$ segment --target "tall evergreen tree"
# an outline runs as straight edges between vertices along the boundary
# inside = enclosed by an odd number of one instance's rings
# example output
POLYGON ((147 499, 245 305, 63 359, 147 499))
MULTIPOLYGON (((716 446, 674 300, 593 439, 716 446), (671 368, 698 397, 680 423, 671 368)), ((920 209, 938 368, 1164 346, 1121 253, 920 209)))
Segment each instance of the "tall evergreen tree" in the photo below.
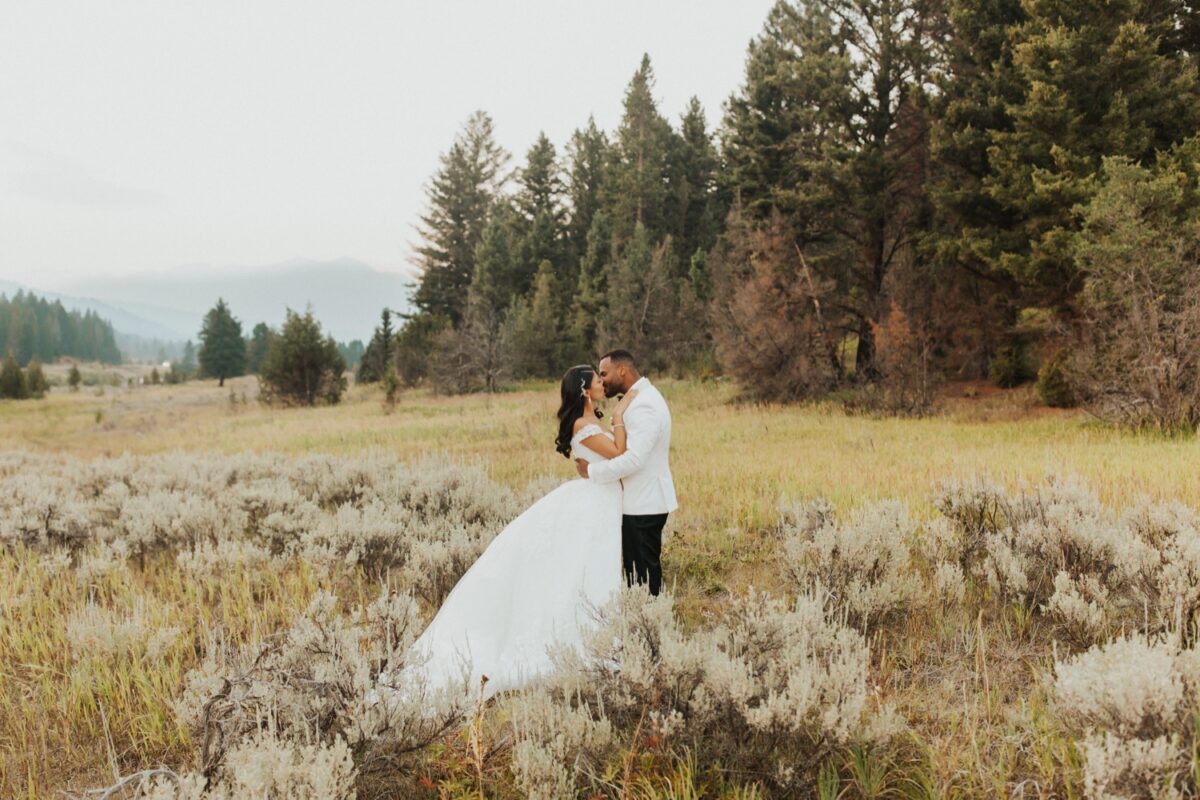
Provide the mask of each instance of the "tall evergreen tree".
POLYGON ((1100 4, 1082 4, 1065 0, 1030 0, 1022 5, 1028 14, 1013 56, 1015 68, 1027 91, 1008 107, 1013 129, 993 131, 990 153, 991 172, 983 183, 987 192, 1017 219, 1016 235, 993 260, 996 267, 1010 273, 1039 303, 1070 312, 1083 280, 1072 258, 1072 244, 1080 223, 1075 208, 1088 202, 1097 189, 1097 176, 1104 156, 1124 156, 1147 165, 1160 153, 1194 133, 1200 125, 1200 103, 1195 68, 1188 54, 1163 46, 1179 31, 1181 4, 1149 0, 1121 0, 1100 4))
POLYGON ((564 188, 555 148, 542 132, 528 152, 526 165, 518 175, 519 187, 514 199, 519 216, 521 247, 521 268, 518 284, 513 287, 515 294, 523 294, 529 291, 542 262, 549 261, 565 280, 570 280, 565 271, 565 211, 562 205, 564 188))
POLYGON ((530 279, 524 264, 522 226, 519 213, 510 202, 500 201, 493 211, 476 250, 476 265, 470 291, 494 313, 501 316, 506 312, 514 297, 524 294, 529 288, 530 279))
POLYGON ((576 262, 582 262, 588 247, 588 235, 592 228, 593 219, 600 209, 601 199, 601 186, 609 145, 606 135, 597 127, 593 118, 589 117, 587 126, 574 132, 568 145, 567 154, 569 163, 566 190, 568 198, 569 212, 567 235, 571 250, 576 262))
POLYGON ((943 290, 941 325, 945 330, 941 344, 952 356, 950 366, 968 377, 986 378, 990 362, 998 355, 1019 307, 1019 288, 1013 275, 999 267, 999 254, 1019 247, 1021 214, 996 200, 985 184, 993 172, 990 150, 994 135, 1013 131, 1013 121, 1008 108, 1021 101, 1026 90, 1012 61, 1017 29, 1027 19, 1020 0, 996 0, 987 4, 967 0, 949 0, 949 18, 951 26, 946 69, 934 102, 931 136, 932 175, 929 182, 935 217, 922 247, 932 268, 933 281, 943 290))
POLYGON ((188 340, 185 344, 182 358, 179 367, 185 379, 195 374, 197 367, 197 362, 196 349, 192 341, 188 340))
POLYGON ((616 134, 603 187, 604 205, 608 209, 614 239, 620 246, 632 237, 636 225, 642 224, 655 241, 667 232, 665 213, 670 183, 670 155, 674 135, 668 122, 660 113, 653 95, 655 80, 649 56, 644 55, 641 63, 627 87, 624 100, 622 120, 616 134))
POLYGON ((255 325, 247 342, 246 369, 247 374, 258 374, 264 357, 269 346, 269 342, 272 332, 265 322, 260 322, 255 325))
POLYGON ((219 298, 215 306, 206 313, 199 336, 201 344, 198 354, 201 376, 218 378, 219 386, 223 386, 225 378, 245 375, 246 344, 241 331, 241 324, 232 314, 223 299, 219 298))
POLYGON ((580 265, 580 271, 572 304, 572 320, 569 327, 568 338, 575 354, 571 360, 580 362, 592 359, 599 352, 597 338, 599 322, 607 315, 608 303, 608 278, 613 250, 612 235, 608 214, 601 208, 593 217, 591 228, 588 233, 585 253, 580 265))
POLYGON ((564 344, 561 327, 562 314, 559 305, 554 269, 548 260, 540 264, 531 294, 516 300, 506 319, 504 336, 506 355, 511 365, 509 371, 517 378, 530 377, 549 378, 562 374, 564 344))
POLYGON ((762 219, 773 206, 783 211, 796 229, 797 245, 811 253, 812 268, 838 285, 841 328, 858 339, 855 366, 860 375, 871 376, 874 353, 872 323, 888 311, 884 296, 889 273, 908 256, 923 223, 927 132, 924 92, 939 64, 941 36, 940 5, 926 0, 815 0, 803 3, 780 2, 772 9, 763 33, 750 48, 745 84, 729 103, 725 151, 730 166, 731 194, 739 198, 748 212, 762 219))
POLYGON ((495 142, 492 119, 480 110, 470 117, 447 153, 442 155, 440 167, 433 177, 427 190, 428 209, 421 219, 420 233, 424 241, 417 249, 421 278, 413 300, 417 307, 431 314, 444 315, 457 324, 463 312, 467 289, 475 272, 475 253, 495 199, 505 181, 503 170, 509 155, 495 142))
POLYGON ((718 158, 707 124, 703 108, 697 98, 692 97, 682 117, 679 136, 675 148, 674 159, 677 163, 676 207, 678 219, 671 225, 676 241, 676 252, 687 262, 696 252, 706 252, 711 249, 719 232, 719 222, 723 217, 715 191, 716 173, 718 158))
POLYGON ((356 380, 361 383, 377 382, 383 378, 389 366, 393 364, 394 333, 391 320, 392 312, 386 306, 381 313, 380 324, 374 329, 372 337, 364 352, 357 371, 356 380))

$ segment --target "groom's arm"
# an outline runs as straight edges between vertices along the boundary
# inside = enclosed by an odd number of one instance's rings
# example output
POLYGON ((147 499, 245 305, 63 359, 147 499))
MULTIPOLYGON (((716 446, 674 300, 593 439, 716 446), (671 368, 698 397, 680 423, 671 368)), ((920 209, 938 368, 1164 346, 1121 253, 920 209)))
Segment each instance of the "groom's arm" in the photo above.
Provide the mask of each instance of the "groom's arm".
POLYGON ((661 433, 662 421, 656 407, 644 402, 627 411, 624 417, 627 431, 627 448, 624 453, 612 459, 588 465, 588 477, 598 483, 615 483, 640 469, 655 445, 661 433))

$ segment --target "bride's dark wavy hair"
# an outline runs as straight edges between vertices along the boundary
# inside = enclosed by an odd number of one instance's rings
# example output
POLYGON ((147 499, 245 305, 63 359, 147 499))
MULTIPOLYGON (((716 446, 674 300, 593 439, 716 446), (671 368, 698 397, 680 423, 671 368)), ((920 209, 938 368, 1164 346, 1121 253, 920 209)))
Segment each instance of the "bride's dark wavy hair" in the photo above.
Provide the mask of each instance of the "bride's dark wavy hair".
MULTIPOLYGON (((595 369, 589 365, 578 365, 567 370, 563 377, 560 389, 561 395, 561 404, 557 414, 559 422, 559 432, 555 441, 556 451, 570 459, 571 441, 574 435, 575 422, 582 417, 585 407, 585 391, 591 384, 596 373, 595 369)), ((597 408, 597 417, 603 416, 597 408)))

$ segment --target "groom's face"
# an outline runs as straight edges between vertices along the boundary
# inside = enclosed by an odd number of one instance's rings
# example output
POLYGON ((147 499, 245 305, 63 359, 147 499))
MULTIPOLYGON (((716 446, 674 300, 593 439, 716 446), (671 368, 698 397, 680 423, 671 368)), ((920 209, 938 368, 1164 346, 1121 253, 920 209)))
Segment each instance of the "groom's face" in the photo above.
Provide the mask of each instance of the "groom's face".
POLYGON ((612 398, 627 391, 628 369, 624 363, 614 363, 611 359, 603 358, 598 365, 599 374, 605 390, 606 397, 612 398))

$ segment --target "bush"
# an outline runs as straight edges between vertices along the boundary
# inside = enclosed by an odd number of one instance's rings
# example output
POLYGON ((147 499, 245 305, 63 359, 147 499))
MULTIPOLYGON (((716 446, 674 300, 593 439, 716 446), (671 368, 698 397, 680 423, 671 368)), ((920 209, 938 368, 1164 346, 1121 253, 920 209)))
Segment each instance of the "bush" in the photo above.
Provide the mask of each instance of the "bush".
POLYGON ((1117 639, 1055 664, 1054 699, 1061 721, 1083 733, 1084 777, 1089 798, 1157 798, 1191 796, 1197 787, 1190 763, 1198 745, 1194 720, 1197 712, 1200 654, 1193 649, 1181 650, 1177 642, 1134 636, 1117 639))
POLYGON ((25 375, 20 368, 10 351, 0 366, 0 399, 25 399, 29 397, 29 389, 25 375))
POLYGON ((1039 398, 1046 406, 1061 408, 1075 407, 1078 403, 1069 369, 1071 359, 1068 349, 1060 349, 1056 354, 1042 365, 1038 372, 1036 389, 1039 398))
POLYGON ((989 379, 997 386, 1003 388, 1013 388, 1027 382, 1035 377, 1036 373, 1031 363, 1028 343, 1020 337, 1002 346, 996 355, 989 364, 988 371, 989 379))
POLYGON ((911 562, 910 543, 915 539, 916 525, 910 520, 907 507, 899 502, 886 502, 855 510, 844 523, 838 523, 831 507, 821 503, 785 508, 781 517, 784 572, 804 590, 823 594, 857 626, 865 631, 878 627, 892 615, 905 609, 921 595, 923 585, 911 562))
POLYGON ((1074 481, 1055 478, 1011 496, 1000 487, 982 482, 944 485, 935 503, 956 525, 958 560, 965 572, 987 582, 1002 601, 1018 603, 1052 620, 1058 634, 1079 645, 1101 641, 1110 633, 1125 628, 1157 633, 1173 626, 1189 631, 1200 616, 1200 518, 1183 506, 1142 504, 1121 515, 1101 505, 1093 492, 1074 481))
POLYGON ((736 599, 715 628, 687 635, 676 620, 669 595, 654 598, 638 587, 626 591, 598 613, 599 627, 589 638, 584 654, 565 652, 556 656, 560 670, 548 683, 547 693, 513 701, 519 746, 514 749, 514 772, 528 793, 540 786, 556 786, 557 796, 571 796, 601 771, 586 768, 614 758, 613 744, 636 737, 650 737, 658 748, 690 750, 699 762, 735 765, 742 780, 759 781, 783 795, 814 785, 818 765, 829 753, 852 742, 885 742, 901 728, 892 711, 873 702, 868 679, 868 651, 862 635, 832 619, 820 599, 806 594, 790 605, 756 593, 736 599))
POLYGON ((431 691, 422 685, 407 684, 381 698, 377 682, 401 673, 410 681, 419 680, 419 671, 403 672, 405 653, 420 631, 420 618, 413 598, 383 592, 368 606, 355 608, 347 615, 336 613, 336 597, 320 591, 291 628, 258 644, 229 653, 213 642, 203 663, 187 674, 185 690, 175 705, 179 719, 205 746, 200 758, 206 775, 229 768, 238 747, 256 735, 262 720, 270 719, 287 738, 331 745, 342 739, 355 753, 357 762, 368 770, 375 759, 401 760, 434 742, 462 722, 467 694, 446 690, 431 691))
POLYGON ((314 319, 311 309, 301 316, 288 308, 286 320, 279 335, 270 337, 267 351, 260 368, 261 395, 268 402, 278 401, 285 404, 314 405, 319 401, 333 404, 338 402, 346 388, 345 363, 332 336, 322 336, 320 324, 314 319))
POLYGON ((26 379, 29 395, 34 398, 41 398, 50 390, 50 386, 47 380, 42 367, 41 361, 35 357, 31 359, 26 368, 26 379))

